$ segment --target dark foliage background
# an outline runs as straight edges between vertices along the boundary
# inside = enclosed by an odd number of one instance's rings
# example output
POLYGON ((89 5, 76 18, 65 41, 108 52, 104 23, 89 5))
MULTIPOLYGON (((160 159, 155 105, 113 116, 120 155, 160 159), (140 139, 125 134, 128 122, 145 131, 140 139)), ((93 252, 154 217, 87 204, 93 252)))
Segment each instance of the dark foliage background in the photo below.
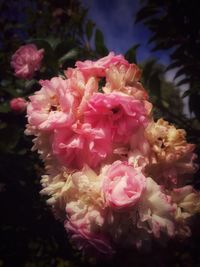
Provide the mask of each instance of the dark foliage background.
MULTIPOLYGON (((0 199, 1 219, 0 266, 46 267, 50 266, 63 267, 88 266, 90 259, 83 260, 80 255, 71 248, 62 224, 55 220, 43 197, 39 193, 41 187, 39 182, 43 167, 36 154, 31 151, 32 143, 30 138, 24 135, 26 121, 25 114, 12 112, 9 106, 9 101, 15 97, 27 97, 40 87, 36 80, 49 78, 63 73, 63 69, 74 65, 76 60, 94 59, 107 55, 108 51, 104 42, 103 34, 87 16, 87 9, 77 0, 55 0, 49 1, 45 0, 9 1, 0 0, 0 9, 0 118, 0 199), (35 43, 37 47, 45 49, 45 55, 41 71, 31 80, 27 81, 16 79, 10 66, 11 55, 24 43, 35 43)), ((142 82, 149 93, 152 101, 155 106, 154 113, 156 118, 163 117, 178 126, 187 130, 189 141, 197 144, 196 154, 200 154, 200 111, 199 107, 200 93, 200 26, 198 1, 177 0, 171 1, 143 0, 135 21, 145 24, 152 32, 151 42, 156 50, 171 49, 171 64, 166 69, 178 67, 176 77, 184 74, 184 78, 177 84, 165 81, 166 66, 159 65, 155 59, 144 59, 140 67, 143 71, 142 82), (183 103, 178 86, 184 83, 189 83, 189 88, 182 97, 189 97, 189 104, 192 117, 183 115, 183 103)), ((193 223, 193 236, 183 243, 176 241, 171 242, 167 248, 154 243, 152 252, 139 253, 135 251, 127 252, 121 252, 112 262, 104 263, 104 266, 157 266, 200 266, 200 256, 199 252, 200 240, 199 221, 197 217, 193 223)), ((136 56, 138 45, 133 45, 124 56, 131 62, 137 62, 136 56)), ((198 172, 194 178, 195 187, 199 188, 198 172)), ((97 265, 102 266, 102 262, 97 265)))

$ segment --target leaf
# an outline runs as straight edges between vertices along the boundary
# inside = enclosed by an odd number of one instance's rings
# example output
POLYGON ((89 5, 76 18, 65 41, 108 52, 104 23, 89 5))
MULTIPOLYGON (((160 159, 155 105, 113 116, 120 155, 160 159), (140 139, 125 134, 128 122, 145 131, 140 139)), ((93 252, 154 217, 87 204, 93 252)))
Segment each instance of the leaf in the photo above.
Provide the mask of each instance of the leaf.
POLYGON ((0 105, 0 113, 8 113, 10 111, 10 107, 8 103, 6 102, 1 104, 0 105))
POLYGON ((97 53, 98 53, 102 56, 104 56, 108 54, 108 49, 105 47, 104 42, 104 38, 102 32, 98 29, 97 28, 95 35, 95 46, 97 53))
POLYGON ((137 12, 135 23, 137 23, 143 20, 147 19, 152 16, 156 14, 158 12, 158 8, 155 6, 149 6, 145 7, 139 10, 138 14, 137 12))
POLYGON ((175 62, 169 65, 168 66, 166 69, 166 71, 170 70, 174 68, 181 67, 183 64, 180 62, 175 62))
POLYGON ((180 76, 182 76, 182 75, 187 73, 188 68, 187 67, 183 67, 177 71, 174 77, 174 80, 180 76))
POLYGON ((45 39, 51 46, 53 50, 54 50, 61 41, 60 38, 56 38, 56 37, 51 36, 45 39))
POLYGON ((156 70, 150 77, 149 82, 149 88, 151 93, 159 97, 161 96, 161 82, 158 74, 156 70))
POLYGON ((147 84, 148 81, 154 70, 155 69, 156 59, 151 59, 147 61, 142 68, 142 77, 145 83, 147 84))
POLYGON ((0 82, 2 87, 6 87, 10 85, 11 83, 11 81, 9 80, 3 80, 0 82))
POLYGON ((168 108, 169 108, 169 103, 167 101, 163 100, 162 99, 162 103, 163 107, 168 108))
POLYGON ((92 36, 93 30, 95 24, 90 20, 89 19, 86 25, 86 34, 88 41, 90 40, 92 36))
POLYGON ((11 86, 7 86, 9 87, 2 87, 1 90, 7 93, 11 96, 14 97, 18 97, 20 95, 15 87, 11 86))
POLYGON ((45 51, 51 52, 49 51, 53 52, 53 50, 49 41, 47 40, 49 39, 41 39, 37 38, 39 39, 31 39, 27 40, 27 43, 34 43, 38 48, 42 48, 46 50, 45 51))
POLYGON ((30 80, 25 81, 25 86, 26 90, 30 90, 34 84, 35 85, 37 82, 38 84, 38 81, 34 79, 30 80))
POLYGON ((69 39, 66 41, 65 41, 58 43, 54 51, 55 51, 56 56, 59 58, 60 58, 70 50, 76 47, 78 45, 73 41, 75 40, 69 39))
POLYGON ((125 53, 125 58, 130 62, 132 62, 137 63, 136 56, 136 52, 138 48, 140 45, 141 44, 137 44, 133 46, 125 53))
POLYGON ((182 80, 177 83, 176 86, 180 86, 184 84, 188 84, 192 81, 188 78, 186 78, 182 80))
POLYGON ((56 57, 55 53, 51 45, 48 40, 49 39, 29 39, 28 42, 30 43, 34 43, 37 47, 41 49, 42 47, 44 50, 44 60, 43 58, 44 65, 48 66, 51 69, 55 72, 57 73, 58 69, 58 61, 56 57))
POLYGON ((199 105, 200 99, 200 95, 197 91, 196 93, 192 93, 189 98, 189 107, 191 112, 195 112, 194 113, 199 120, 200 118, 200 112, 199 105))
POLYGON ((187 90, 183 93, 182 98, 184 98, 190 95, 191 94, 191 90, 189 89, 187 90))
POLYGON ((158 37, 157 34, 155 34, 148 40, 148 44, 150 44, 155 41, 158 37))
POLYGON ((65 61, 77 58, 78 54, 78 49, 71 49, 71 50, 59 59, 59 64, 63 64, 65 61))

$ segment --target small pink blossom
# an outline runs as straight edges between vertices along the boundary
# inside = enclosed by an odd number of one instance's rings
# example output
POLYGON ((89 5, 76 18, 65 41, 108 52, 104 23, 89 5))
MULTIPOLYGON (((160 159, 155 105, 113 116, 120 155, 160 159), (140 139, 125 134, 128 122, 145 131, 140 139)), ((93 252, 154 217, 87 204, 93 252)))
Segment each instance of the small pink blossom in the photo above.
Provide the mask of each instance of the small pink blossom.
POLYGON ((81 61, 77 61, 76 63, 76 67, 80 70, 87 76, 97 76, 101 77, 105 76, 105 70, 112 64, 114 65, 119 64, 123 64, 129 66, 129 64, 127 60, 121 55, 119 55, 115 56, 114 52, 110 52, 107 56, 96 61, 87 60, 83 62, 81 61))
POLYGON ((133 134, 140 128, 145 126, 148 121, 145 108, 142 102, 133 98, 133 97, 118 93, 105 94, 97 93, 90 98, 85 109, 85 122, 90 123, 94 127, 99 127, 103 129, 108 128, 111 133, 112 138, 114 142, 120 142, 124 143, 128 142, 132 134, 133 134))
POLYGON ((30 102, 27 108, 28 121, 30 125, 34 126, 36 129, 43 130, 50 130, 59 127, 70 125, 74 119, 74 111, 76 107, 76 102, 74 97, 71 91, 69 90, 67 81, 59 77, 55 77, 50 80, 40 81, 42 88, 38 91, 32 96, 30 98, 30 102))
POLYGON ((103 175, 103 185, 102 189, 104 194, 107 205, 113 208, 120 209, 134 206, 139 200, 145 188, 146 184, 146 180, 145 176, 141 173, 139 167, 138 169, 134 168, 126 162, 116 161, 107 169, 103 175))
POLYGON ((29 44, 27 45, 21 46, 15 53, 12 57, 11 64, 15 71, 15 76, 19 78, 26 79, 31 79, 33 76, 35 71, 39 70, 44 53, 44 49, 37 50, 37 47, 33 44, 29 44))
POLYGON ((15 98, 10 101, 10 108, 14 111, 18 112, 22 112, 26 109, 27 103, 28 102, 24 99, 20 97, 16 98, 15 98))

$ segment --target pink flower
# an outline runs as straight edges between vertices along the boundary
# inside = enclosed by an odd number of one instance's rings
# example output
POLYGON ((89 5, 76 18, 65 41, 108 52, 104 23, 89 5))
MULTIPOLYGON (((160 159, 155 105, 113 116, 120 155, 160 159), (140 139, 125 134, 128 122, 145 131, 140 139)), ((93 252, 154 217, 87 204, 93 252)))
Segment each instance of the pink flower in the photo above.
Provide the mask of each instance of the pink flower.
POLYGON ((98 79, 94 77, 89 77, 87 80, 84 76, 82 72, 77 69, 68 68, 65 72, 65 74, 68 79, 70 89, 72 90, 74 95, 79 99, 79 106, 77 112, 79 117, 84 111, 84 107, 85 109, 86 104, 92 95, 96 92, 98 92, 98 79))
POLYGON ((53 152, 62 164, 63 164, 69 168, 81 169, 85 164, 93 168, 96 167, 105 159, 107 155, 111 153, 111 142, 110 133, 105 129, 98 128, 94 128, 89 124, 85 123, 83 124, 74 124, 71 131, 67 128, 63 128, 60 130, 56 130, 54 135, 53 146, 53 152))
POLYGON ((177 206, 176 219, 185 219, 195 214, 196 213, 200 212, 200 196, 199 192, 194 189, 191 185, 189 185, 182 187, 173 189, 172 194, 172 198, 174 202, 175 202, 177 206))
POLYGON ((34 126, 36 129, 43 130, 49 130, 64 126, 71 125, 74 118, 73 114, 76 107, 75 99, 73 95, 68 88, 68 82, 59 77, 55 77, 50 80, 40 81, 42 88, 38 91, 32 96, 30 98, 30 102, 27 108, 28 121, 30 125, 34 126))
MULTIPOLYGON (((145 100, 147 97, 147 93, 144 89, 141 84, 138 84, 139 79, 140 81, 141 76, 141 72, 139 68, 135 64, 123 65, 125 64, 114 65, 112 64, 106 71, 106 80, 107 82, 104 91, 113 91, 115 90, 120 91, 124 90, 128 92, 128 88, 125 90, 125 87, 129 86, 127 87, 137 86, 138 90, 142 90, 144 95, 145 100)), ((128 93, 131 94, 131 93, 132 92, 128 93)))
POLYGON ((26 108, 27 104, 26 100, 20 97, 16 98, 15 98, 10 101, 10 106, 13 111, 19 112, 23 112, 26 108))
POLYGON ((85 122, 90 123, 94 127, 99 127, 103 129, 107 128, 111 131, 111 135, 114 142, 120 142, 124 143, 128 142, 132 134, 133 134, 140 128, 145 126, 148 120, 147 119, 146 111, 143 102, 134 99, 134 97, 118 93, 105 94, 95 93, 90 99, 85 109, 85 122))
POLYGON ((139 200, 145 188, 146 184, 146 180, 145 176, 141 173, 139 167, 138 169, 134 168, 126 162, 116 161, 103 173, 103 187, 102 187, 105 198, 107 205, 113 208, 120 209, 134 206, 139 200))
MULTIPOLYGON (((83 184, 80 188, 82 192, 86 194, 87 198, 81 196, 80 191, 74 194, 79 200, 68 202, 66 206, 67 217, 68 219, 65 223, 65 227, 69 234, 73 243, 74 243, 79 250, 83 250, 84 253, 88 253, 97 256, 100 254, 106 256, 110 256, 113 254, 113 250, 107 237, 105 234, 103 226, 105 221, 105 215, 103 210, 98 210, 98 204, 95 208, 95 205, 90 205, 88 201, 91 189, 86 192, 83 184)), ((95 204, 94 202, 91 204, 95 204)))
POLYGON ((96 61, 93 61, 87 60, 83 62, 79 61, 76 62, 76 67, 80 70, 87 76, 97 76, 101 77, 105 76, 105 71, 111 64, 115 65, 121 63, 119 64, 123 64, 129 66, 129 64, 127 60, 121 55, 119 55, 115 56, 114 52, 110 52, 107 56, 96 61))
POLYGON ((15 71, 15 76, 19 78, 26 79, 31 79, 33 76, 35 71, 39 70, 40 66, 44 53, 44 49, 37 50, 37 47, 33 44, 29 44, 27 45, 21 46, 15 53, 12 57, 11 64, 15 71))
POLYGON ((83 219, 83 222, 78 224, 74 222, 68 221, 65 225, 65 227, 71 237, 71 241, 75 244, 78 249, 79 250, 83 251, 83 253, 92 255, 93 256, 105 256, 110 257, 113 255, 114 251, 109 242, 107 238, 101 233, 94 233, 89 230, 86 224, 83 219))
POLYGON ((157 184, 152 178, 148 177, 146 180, 146 189, 140 201, 139 206, 139 217, 138 228, 145 228, 149 233, 153 233, 155 237, 159 238, 161 233, 162 232, 166 232, 169 236, 173 237, 175 234, 175 226, 174 221, 175 207, 172 202, 171 197, 163 192, 162 187, 157 184))

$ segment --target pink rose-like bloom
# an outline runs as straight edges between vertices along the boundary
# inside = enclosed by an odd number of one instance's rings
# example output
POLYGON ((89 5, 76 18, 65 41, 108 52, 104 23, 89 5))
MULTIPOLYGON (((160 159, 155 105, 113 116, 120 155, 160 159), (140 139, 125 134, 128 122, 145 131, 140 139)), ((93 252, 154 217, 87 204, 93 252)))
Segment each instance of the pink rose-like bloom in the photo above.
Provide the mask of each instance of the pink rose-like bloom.
POLYGON ((171 197, 163 192, 163 188, 159 185, 151 178, 147 176, 146 183, 146 189, 143 195, 139 204, 139 217, 138 228, 146 228, 149 233, 153 233, 156 238, 160 237, 161 232, 166 232, 169 237, 174 237, 175 233, 174 215, 176 210, 171 197))
POLYGON ((103 185, 102 187, 105 198, 107 205, 113 208, 120 209, 134 206, 139 200, 145 188, 146 184, 146 180, 145 176, 141 173, 140 169, 134 168, 126 162, 116 161, 107 169, 103 175, 103 185))
POLYGON ((146 111, 143 102, 138 100, 135 100, 134 97, 125 95, 119 93, 115 93, 107 94, 95 93, 90 99, 85 109, 85 122, 90 123, 94 127, 99 127, 103 129, 107 128, 111 131, 111 135, 114 142, 120 142, 124 143, 128 142, 131 135, 135 133, 139 129, 145 126, 148 121, 146 111))
POLYGON ((33 44, 29 44, 27 45, 21 46, 14 54, 12 57, 11 64, 15 71, 15 76, 19 78, 26 79, 30 79, 32 78, 35 71, 39 70, 41 62, 43 58, 44 53, 44 49, 37 50, 37 47, 33 44))
POLYGON ((98 257, 103 256, 110 257, 113 255, 114 251, 110 244, 108 240, 103 234, 99 233, 92 233, 85 224, 84 222, 78 224, 74 222, 68 221, 65 225, 65 227, 69 234, 71 238, 71 241, 75 244, 77 248, 87 254, 98 257))
POLYGON ((76 107, 75 103, 75 99, 72 93, 69 91, 67 81, 59 77, 55 77, 50 80, 40 81, 42 88, 38 91, 32 96, 30 96, 30 102, 27 108, 28 121, 30 125, 34 126, 36 129, 43 130, 49 130, 64 126, 71 125, 74 118, 74 111, 76 107))
POLYGON ((76 62, 76 67, 80 70, 87 76, 97 76, 101 77, 105 76, 105 70, 112 64, 114 65, 119 64, 123 64, 127 66, 129 66, 129 64, 127 60, 121 55, 117 55, 115 56, 114 52, 110 52, 108 55, 108 56, 102 58, 96 61, 87 60, 83 62, 79 61, 76 62))
POLYGON ((69 168, 81 169, 85 163, 92 168, 96 167, 105 159, 107 155, 111 153, 111 141, 110 132, 105 129, 98 128, 94 128, 89 124, 85 123, 83 124, 74 124, 71 131, 67 128, 63 128, 60 130, 56 130, 54 135, 53 144, 53 152, 62 164, 69 168))
POLYGON ((18 97, 19 98, 15 98, 10 101, 10 108, 14 111, 18 112, 22 112, 26 109, 27 103, 25 99, 18 97))

